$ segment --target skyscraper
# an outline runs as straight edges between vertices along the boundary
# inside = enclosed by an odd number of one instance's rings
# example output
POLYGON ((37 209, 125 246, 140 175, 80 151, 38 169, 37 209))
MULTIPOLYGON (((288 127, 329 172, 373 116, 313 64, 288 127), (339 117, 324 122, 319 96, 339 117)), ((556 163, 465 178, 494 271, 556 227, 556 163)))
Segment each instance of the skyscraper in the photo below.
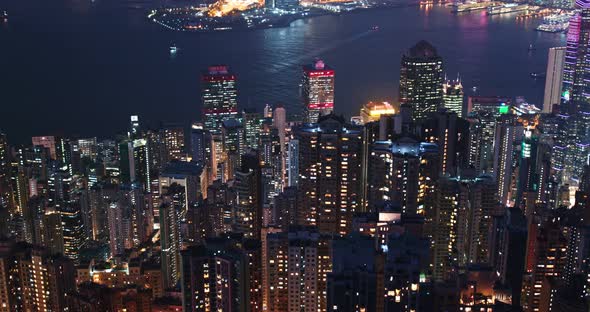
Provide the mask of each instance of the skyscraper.
POLYGON ((566 183, 572 178, 576 178, 583 172, 583 168, 587 161, 589 152, 590 126, 590 81, 587 77, 590 73, 590 53, 588 53, 590 42, 590 3, 580 0, 575 3, 582 9, 581 13, 574 15, 570 21, 567 39, 563 72, 563 83, 560 107, 560 114, 564 119, 560 126, 560 133, 554 146, 555 161, 552 167, 558 171, 558 179, 566 183))
POLYGON ((302 91, 304 110, 304 122, 313 123, 317 122, 320 115, 326 115, 332 112, 334 107, 334 87, 335 71, 326 65, 323 61, 318 59, 313 64, 303 66, 303 72, 302 91))
POLYGON ((548 58, 544 96, 543 109, 543 113, 549 113, 553 110, 553 105, 560 103, 562 86, 563 86, 563 72, 566 47, 555 47, 549 49, 548 58))
POLYGON ((401 104, 410 107, 413 119, 418 120, 426 118, 429 113, 436 112, 443 104, 443 60, 437 53, 436 49, 429 43, 425 41, 420 41, 410 49, 408 53, 402 56, 400 74, 399 100, 401 104))
POLYGON ((320 118, 319 123, 305 125, 295 131, 295 136, 299 143, 299 188, 302 200, 299 219, 299 224, 316 225, 322 233, 334 233, 345 234, 349 232, 351 228, 352 216, 360 207, 362 201, 361 190, 362 135, 363 131, 361 127, 345 124, 343 119, 332 114, 320 118))
POLYGON ((228 66, 224 65, 210 66, 207 71, 201 76, 202 84, 203 118, 205 125, 205 129, 209 131, 213 134, 221 134, 221 123, 225 120, 237 117, 237 97, 236 76, 230 72, 228 66))
POLYGON ((444 108, 448 110, 456 113, 459 117, 463 117, 463 111, 464 95, 463 86, 459 78, 456 80, 446 80, 443 85, 443 104, 444 108))
POLYGON ((235 172, 235 178, 234 187, 237 195, 234 210, 234 232, 243 233, 245 237, 259 239, 262 226, 262 178, 260 165, 257 154, 250 153, 243 156, 241 168, 235 172))

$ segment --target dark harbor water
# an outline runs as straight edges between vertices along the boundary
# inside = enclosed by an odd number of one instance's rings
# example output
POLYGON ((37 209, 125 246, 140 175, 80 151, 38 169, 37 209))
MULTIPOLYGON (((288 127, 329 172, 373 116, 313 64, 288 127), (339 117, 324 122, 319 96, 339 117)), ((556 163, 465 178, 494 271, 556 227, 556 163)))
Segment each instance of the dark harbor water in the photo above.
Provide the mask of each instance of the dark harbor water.
POLYGON ((266 104, 284 104, 289 113, 300 112, 299 85, 301 65, 319 57, 336 70, 336 88, 335 111, 348 117, 357 114, 361 105, 368 100, 396 100, 400 58, 404 51, 421 39, 432 42, 444 59, 446 71, 451 78, 460 74, 468 94, 473 94, 472 87, 477 86, 479 95, 525 96, 532 103, 542 103, 544 79, 537 81, 530 78, 530 72, 545 71, 547 48, 565 44, 565 35, 534 32, 537 21, 517 22, 513 15, 487 16, 482 12, 453 15, 447 7, 408 7, 368 11, 338 16, 326 16, 296 21, 288 28, 238 32, 206 33, 185 33, 170 31, 146 20, 146 11, 153 6, 175 3, 116 0, 0 0, 0 10, 8 9, 9 23, 0 24, 0 129, 7 133, 11 142, 27 142, 30 136, 56 134, 87 136, 108 136, 126 128, 129 114, 139 114, 143 122, 155 126, 162 120, 188 122, 200 118, 199 76, 201 71, 211 64, 228 64, 238 76, 240 106, 261 109, 266 104), (179 51, 173 59, 169 52, 170 43, 175 43, 179 51), (379 25, 379 31, 369 31, 373 25, 379 25), (537 49, 528 51, 531 43, 537 49))

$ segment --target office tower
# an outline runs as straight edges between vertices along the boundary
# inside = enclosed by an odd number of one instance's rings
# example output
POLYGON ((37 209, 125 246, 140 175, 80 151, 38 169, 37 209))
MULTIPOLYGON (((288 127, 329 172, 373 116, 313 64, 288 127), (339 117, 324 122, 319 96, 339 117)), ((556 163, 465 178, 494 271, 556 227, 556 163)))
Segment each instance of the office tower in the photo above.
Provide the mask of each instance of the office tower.
POLYGON ((237 118, 237 97, 236 76, 230 72, 228 66, 222 65, 209 67, 207 71, 202 74, 201 79, 202 88, 201 92, 203 107, 203 120, 205 125, 205 129, 215 135, 221 133, 221 124, 225 119, 237 118))
POLYGON ((140 138, 140 130, 141 132, 139 118, 137 115, 131 115, 130 118, 129 131, 128 135, 130 139, 136 139, 140 138))
POLYGON ((296 227, 287 232, 269 233, 266 238, 266 242, 263 252, 267 257, 261 262, 266 266, 263 278, 263 287, 266 309, 270 311, 303 311, 307 312, 318 311, 327 311, 327 298, 326 288, 327 275, 331 270, 331 239, 322 235, 312 229, 296 227))
POLYGON ((260 253, 260 243, 256 241, 228 235, 223 237, 206 240, 204 244, 189 247, 182 252, 182 303, 185 311, 262 311, 261 296, 260 268, 261 264, 260 253))
POLYGON ((318 59, 310 65, 304 65, 303 68, 302 93, 302 99, 304 107, 304 122, 311 123, 316 123, 321 115, 326 115, 331 113, 334 108, 334 91, 335 71, 326 65, 323 61, 318 59))
POLYGON ((139 183, 144 187, 147 192, 151 191, 151 183, 150 185, 152 171, 150 157, 150 151, 147 140, 143 139, 138 139, 131 141, 125 141, 119 144, 119 160, 122 183, 139 183))
POLYGON ((435 265, 432 277, 436 280, 446 280, 453 277, 457 267, 463 267, 469 264, 481 264, 488 263, 490 258, 489 233, 492 223, 492 215, 498 213, 498 203, 496 193, 496 183, 491 176, 481 176, 473 177, 465 173, 460 177, 440 177, 436 189, 434 230, 433 261, 435 265))
POLYGON ((2 296, 0 300, 0 311, 4 312, 21 311, 66 311, 68 308, 66 300, 69 293, 75 291, 74 265, 70 260, 59 256, 50 256, 46 250, 22 243, 16 243, 3 240, 0 244, 0 292, 2 296))
POLYGON ((446 80, 443 85, 443 107, 449 111, 454 112, 460 117, 463 117, 463 113, 464 93, 462 84, 459 78, 456 80, 446 80))
POLYGON ((191 125, 190 136, 190 153, 191 161, 196 163, 202 167, 208 169, 204 171, 208 171, 211 167, 210 163, 211 159, 211 139, 209 133, 203 129, 203 125, 199 123, 195 123, 191 125))
POLYGON ((549 48, 547 65, 543 107, 543 113, 551 113, 553 110, 553 105, 557 105, 560 103, 563 83, 563 73, 566 47, 555 47, 549 48))
POLYGON ((468 164, 474 168, 479 173, 494 173, 494 143, 496 123, 496 117, 493 113, 486 111, 478 111, 469 114, 467 119, 470 123, 469 134, 469 141, 468 164))
POLYGON ((260 162, 262 167, 263 189, 263 204, 266 210, 268 209, 274 197, 283 189, 284 185, 283 173, 284 171, 284 161, 281 146, 281 140, 279 136, 279 131, 268 120, 263 124, 263 128, 260 137, 260 149, 259 147, 260 162))
POLYGON ((234 223, 233 232, 243 233, 246 238, 251 238, 260 239, 262 224, 262 210, 263 201, 262 174, 260 164, 258 157, 255 153, 247 153, 242 158, 241 168, 235 172, 234 181, 234 187, 236 194, 236 201, 234 209, 234 223))
POLYGON ((516 204, 524 210, 527 217, 533 214, 536 207, 537 192, 539 180, 539 176, 537 171, 538 167, 538 137, 536 133, 534 133, 535 129, 528 126, 524 130, 524 136, 522 137, 521 150, 518 166, 518 175, 516 189, 516 204))
POLYGON ((371 122, 379 121, 382 115, 394 115, 398 111, 393 105, 386 101, 380 102, 371 102, 373 101, 367 103, 361 108, 360 113, 361 120, 363 124, 371 122))
POLYGON ((223 157, 225 159, 226 169, 226 175, 229 177, 233 176, 234 171, 240 164, 241 158, 247 146, 244 141, 244 128, 241 122, 235 119, 223 120, 222 125, 223 157))
POLYGON ((165 194, 162 198, 162 202, 159 209, 159 219, 161 254, 161 268, 163 275, 163 286, 166 288, 175 287, 181 277, 181 263, 180 254, 182 245, 181 228, 182 209, 185 207, 184 199, 185 195, 184 189, 177 184, 173 184, 167 190, 165 194))
POLYGON ((498 185, 498 195, 500 202, 503 206, 513 206, 513 201, 511 192, 514 169, 513 168, 515 151, 517 147, 517 139, 521 138, 523 133, 522 126, 518 123, 516 115, 503 115, 498 120, 496 125, 494 151, 494 170, 498 185))
MULTIPOLYGON (((456 168, 462 164, 467 150, 467 142, 466 138, 469 130, 466 122, 453 112, 437 112, 431 114, 427 119, 423 120, 421 127, 421 137, 424 142, 433 143, 437 144, 439 148, 440 160, 439 170, 441 174, 448 174, 452 175, 456 174, 456 168)), ((396 125, 399 123, 396 121, 396 125)))
POLYGON ((474 112, 484 111, 492 113, 496 118, 503 114, 509 113, 512 105, 511 99, 507 97, 499 96, 469 96, 467 106, 467 114, 474 112))
POLYGON ((287 164, 287 172, 288 186, 298 186, 299 170, 299 140, 291 138, 288 144, 287 161, 286 166, 287 164))
POLYGON ((185 141, 184 126, 181 124, 165 123, 160 131, 165 149, 165 161, 162 165, 173 160, 183 160, 185 157, 185 141))
POLYGON ((437 111, 443 104, 443 95, 442 91, 443 81, 443 60, 437 53, 436 49, 429 43, 425 41, 420 41, 402 56, 400 74, 399 99, 401 105, 409 107, 412 112, 412 119, 416 121, 426 118, 429 114, 437 111))
POLYGON ((352 216, 359 209, 362 201, 361 194, 361 171, 363 129, 359 127, 346 124, 343 119, 332 114, 321 118, 318 124, 306 124, 295 130, 294 135, 299 142, 299 189, 301 193, 301 208, 298 224, 318 226, 320 233, 346 234, 350 231, 352 216))
POLYGON ((68 170, 67 166, 52 170, 50 174, 49 183, 49 206, 54 208, 59 215, 61 226, 63 245, 63 255, 71 259, 77 265, 79 261, 79 252, 84 241, 83 234, 83 227, 80 204, 76 190, 75 182, 68 170))
POLYGON ((374 211, 386 201, 392 201, 400 204, 402 212, 406 214, 431 214, 431 206, 426 204, 433 196, 434 186, 438 178, 439 150, 437 144, 418 142, 409 138, 402 138, 394 142, 386 141, 379 141, 372 145, 368 162, 368 186, 367 199, 369 211, 374 211))
POLYGON ((556 139, 554 150, 555 157, 553 167, 557 172, 558 182, 567 183, 571 178, 576 179, 582 172, 584 166, 587 162, 589 152, 588 148, 590 117, 590 102, 588 98, 590 91, 590 84, 587 80, 589 59, 588 58, 588 36, 590 32, 590 4, 577 0, 576 5, 582 9, 581 13, 574 15, 570 21, 567 39, 563 72, 563 83, 560 107, 560 115, 563 119, 560 125, 560 134, 556 139))
POLYGON ((242 118, 244 126, 244 136, 245 136, 244 140, 247 147, 254 149, 258 149, 260 132, 261 130, 261 125, 262 117, 260 113, 254 111, 248 110, 243 110, 242 114, 242 118))

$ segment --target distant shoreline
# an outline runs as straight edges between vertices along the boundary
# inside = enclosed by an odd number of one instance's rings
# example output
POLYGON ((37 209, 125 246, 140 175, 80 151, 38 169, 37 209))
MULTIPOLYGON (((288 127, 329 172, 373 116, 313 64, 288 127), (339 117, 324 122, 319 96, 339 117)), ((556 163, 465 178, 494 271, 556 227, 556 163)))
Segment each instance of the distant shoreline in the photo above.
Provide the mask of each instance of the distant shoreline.
MULTIPOLYGON (((366 8, 361 7, 352 9, 347 11, 336 12, 315 8, 312 11, 292 14, 278 17, 273 23, 263 23, 250 26, 246 25, 243 13, 240 13, 240 17, 236 16, 234 20, 227 23, 220 22, 217 27, 210 29, 182 29, 173 27, 167 23, 158 19, 156 14, 155 18, 146 17, 151 21, 171 31, 184 32, 206 33, 219 32, 242 31, 253 31, 274 28, 285 28, 290 27, 293 22, 322 16, 335 16, 352 14, 380 9, 391 9, 411 7, 415 7, 420 6, 421 3, 413 2, 411 3, 382 3, 366 8)), ((217 23, 213 23, 206 26, 214 25, 217 23)), ((164 10, 162 8, 158 10, 164 10)))

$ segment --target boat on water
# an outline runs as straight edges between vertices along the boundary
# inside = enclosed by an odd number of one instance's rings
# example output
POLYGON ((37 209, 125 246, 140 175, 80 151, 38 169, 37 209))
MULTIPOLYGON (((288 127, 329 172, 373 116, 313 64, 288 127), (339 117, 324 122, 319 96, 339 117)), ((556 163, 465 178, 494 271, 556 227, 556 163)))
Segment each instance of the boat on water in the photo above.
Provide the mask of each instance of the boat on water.
POLYGON ((537 50, 536 49, 533 45, 534 44, 530 44, 528 48, 529 51, 537 50))
POLYGON ((178 48, 176 47, 177 46, 173 44, 170 48, 170 53, 172 54, 176 54, 178 50, 178 48))
POLYGON ((379 26, 377 25, 375 25, 371 27, 371 30, 374 31, 378 31, 379 30, 379 26))
POLYGON ((530 73, 530 76, 534 79, 541 78, 543 78, 547 75, 546 74, 545 72, 532 72, 534 73, 530 73))

